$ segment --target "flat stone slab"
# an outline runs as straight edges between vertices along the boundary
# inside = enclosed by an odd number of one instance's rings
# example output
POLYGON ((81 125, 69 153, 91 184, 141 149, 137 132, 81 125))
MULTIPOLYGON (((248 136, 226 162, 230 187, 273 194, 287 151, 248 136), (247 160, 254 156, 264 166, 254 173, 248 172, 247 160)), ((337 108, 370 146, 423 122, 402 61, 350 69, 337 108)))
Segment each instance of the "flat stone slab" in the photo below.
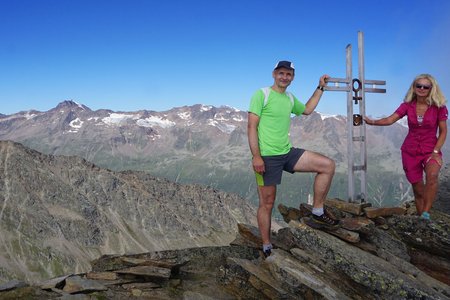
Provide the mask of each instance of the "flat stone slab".
POLYGON ((290 220, 298 220, 305 215, 298 209, 290 207, 288 207, 282 204, 278 204, 278 209, 281 214, 282 215, 285 222, 289 223, 290 220))
POLYGON ((41 289, 48 290, 50 290, 54 288, 59 289, 63 288, 65 281, 68 277, 73 276, 71 275, 66 275, 64 276, 58 277, 50 279, 45 281, 40 284, 41 289))
POLYGON ((159 288, 162 286, 158 284, 153 282, 142 282, 140 283, 133 283, 123 284, 122 286, 123 288, 128 290, 135 289, 143 290, 150 289, 159 288))
POLYGON ((143 276, 154 277, 164 279, 169 279, 171 274, 171 269, 164 268, 152 266, 135 266, 137 267, 133 267, 115 271, 116 273, 121 274, 129 274, 139 276, 143 276))
POLYGON ((367 218, 363 217, 353 217, 351 218, 343 218, 340 220, 342 228, 346 229, 347 230, 354 231, 368 235, 372 234, 375 228, 375 222, 367 218))
POLYGON ((367 207, 370 207, 372 205, 369 203, 351 203, 340 199, 334 198, 336 199, 326 199, 325 201, 325 205, 332 207, 334 207, 341 211, 347 212, 352 214, 358 216, 363 214, 363 209, 367 207))
POLYGON ((0 285, 0 291, 5 291, 14 289, 28 286, 26 283, 18 280, 14 280, 7 282, 4 284, 0 285))
POLYGON ((113 272, 90 272, 86 274, 86 276, 88 279, 99 280, 109 280, 111 281, 119 279, 119 277, 117 273, 113 272))
POLYGON ((368 218, 385 217, 387 217, 395 215, 402 215, 406 214, 406 209, 401 207, 389 207, 379 208, 367 207, 363 209, 365 213, 368 218))
MULTIPOLYGON (((356 232, 350 231, 343 228, 342 227, 332 230, 327 229, 323 228, 314 228, 308 225, 310 219, 309 217, 305 217, 301 219, 303 223, 314 229, 323 231, 335 236, 345 241, 352 243, 356 243, 360 241, 360 238, 358 233, 356 232)), ((290 221, 293 222, 297 222, 295 221, 290 221)))
POLYGON ((134 266, 155 266, 165 268, 170 268, 170 269, 174 267, 180 266, 183 264, 178 264, 175 259, 167 259, 169 258, 163 259, 147 259, 141 258, 125 257, 121 259, 124 263, 126 263, 130 264, 134 266))
POLYGON ((87 292, 101 291, 105 291, 109 289, 108 288, 101 284, 93 280, 88 279, 84 279, 79 276, 71 276, 73 277, 68 277, 65 281, 65 285, 63 289, 63 291, 71 294, 87 292))

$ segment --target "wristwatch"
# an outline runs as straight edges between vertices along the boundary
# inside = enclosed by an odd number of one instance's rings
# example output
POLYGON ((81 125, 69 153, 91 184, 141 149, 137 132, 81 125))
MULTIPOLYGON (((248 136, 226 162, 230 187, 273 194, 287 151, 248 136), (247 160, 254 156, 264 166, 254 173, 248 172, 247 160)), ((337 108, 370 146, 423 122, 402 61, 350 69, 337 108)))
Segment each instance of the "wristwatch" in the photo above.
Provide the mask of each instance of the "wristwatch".
POLYGON ((438 154, 439 154, 439 151, 435 149, 434 148, 433 153, 438 154))
POLYGON ((319 85, 318 87, 317 85, 317 89, 322 90, 320 91, 324 91, 324 87, 319 85))

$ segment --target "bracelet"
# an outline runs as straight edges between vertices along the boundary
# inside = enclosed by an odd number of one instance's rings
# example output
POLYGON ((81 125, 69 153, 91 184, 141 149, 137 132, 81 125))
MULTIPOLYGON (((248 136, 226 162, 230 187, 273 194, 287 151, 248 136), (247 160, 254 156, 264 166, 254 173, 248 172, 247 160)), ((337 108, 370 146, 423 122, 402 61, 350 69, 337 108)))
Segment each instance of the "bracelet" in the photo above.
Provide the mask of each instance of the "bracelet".
POLYGON ((324 87, 319 85, 318 87, 317 85, 317 89, 322 91, 323 92, 324 91, 324 87))

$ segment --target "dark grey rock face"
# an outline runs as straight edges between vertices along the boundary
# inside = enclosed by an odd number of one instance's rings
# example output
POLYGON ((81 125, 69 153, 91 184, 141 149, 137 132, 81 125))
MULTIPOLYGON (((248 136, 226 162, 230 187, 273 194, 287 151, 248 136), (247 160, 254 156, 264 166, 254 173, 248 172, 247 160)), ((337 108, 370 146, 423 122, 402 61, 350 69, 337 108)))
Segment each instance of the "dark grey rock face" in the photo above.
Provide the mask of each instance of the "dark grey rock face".
POLYGON ((449 215, 436 215, 436 221, 421 220, 416 216, 402 215, 389 217, 387 223, 389 228, 376 226, 372 232, 363 234, 359 243, 347 242, 326 232, 313 229, 303 223, 292 220, 288 226, 274 234, 275 248, 270 256, 264 260, 260 255, 259 245, 254 246, 254 241, 260 239, 256 228, 245 224, 239 224, 239 236, 230 246, 194 248, 151 252, 132 255, 104 255, 93 261, 91 270, 87 273, 67 275, 27 287, 14 281, 6 285, 8 289, 0 290, 0 298, 11 299, 23 298, 38 299, 44 295, 49 299, 61 297, 74 297, 120 299, 139 297, 143 299, 423 299, 450 299, 450 289, 448 275, 450 268, 437 270, 443 274, 435 277, 432 271, 424 269, 414 259, 413 249, 426 251, 428 242, 443 249, 438 253, 428 253, 428 257, 433 257, 436 263, 445 264, 450 253, 447 246, 449 229, 443 222, 449 215), (423 244, 419 243, 422 235, 428 237, 423 244), (368 240, 367 234, 378 236, 368 240), (400 245, 400 249, 393 249, 400 245))
POLYGON ((447 214, 450 214, 450 165, 446 165, 441 171, 440 178, 439 188, 438 192, 437 197, 433 206, 434 209, 441 211, 447 214))
POLYGON ((199 185, 181 185, 141 172, 115 172, 101 168, 80 158, 74 157, 45 155, 12 142, 0 142, 0 281, 15 278, 32 281, 68 273, 84 271, 89 268, 89 262, 103 254, 120 254, 203 246, 226 245, 235 237, 238 222, 254 222, 255 214, 254 208, 241 197, 199 185))

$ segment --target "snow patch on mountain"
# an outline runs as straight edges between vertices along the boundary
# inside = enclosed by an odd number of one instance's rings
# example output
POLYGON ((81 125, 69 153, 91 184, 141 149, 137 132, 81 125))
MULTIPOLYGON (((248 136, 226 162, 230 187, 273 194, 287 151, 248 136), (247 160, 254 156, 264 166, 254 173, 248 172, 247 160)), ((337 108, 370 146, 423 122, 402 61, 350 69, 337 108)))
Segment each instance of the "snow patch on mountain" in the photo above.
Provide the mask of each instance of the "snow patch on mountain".
POLYGON ((221 106, 221 108, 225 108, 226 109, 226 113, 239 112, 240 112, 240 110, 236 108, 226 105, 222 105, 224 106, 221 106))
POLYGON ((337 115, 333 115, 329 114, 319 113, 320 117, 321 117, 322 121, 329 118, 333 118, 339 120, 339 116, 337 115))
POLYGON ((8 116, 3 116, 0 120, 0 122, 5 121, 13 120, 16 119, 20 118, 24 118, 27 120, 33 119, 35 117, 39 115, 35 113, 31 113, 30 111, 28 111, 24 113, 15 114, 8 116))
POLYGON ((208 111, 212 109, 212 106, 208 105, 203 105, 202 103, 200 110, 203 111, 208 111))
POLYGON ((229 134, 235 130, 236 128, 236 126, 231 124, 223 123, 219 123, 218 121, 210 119, 208 122, 208 125, 214 126, 218 128, 221 131, 225 133, 229 134))
POLYGON ((237 122, 243 122, 248 120, 245 119, 240 115, 236 116, 235 115, 232 119, 237 122))
POLYGON ((38 114, 32 113, 29 111, 27 111, 24 115, 24 117, 28 120, 33 119, 34 117, 38 116, 38 114))
POLYGON ((152 116, 142 119, 136 114, 131 114, 111 113, 109 116, 102 119, 103 123, 110 125, 121 125, 125 123, 129 120, 136 120, 136 125, 143 127, 149 127, 158 126, 164 128, 168 128, 176 125, 176 123, 165 118, 167 117, 152 116))
POLYGON ((85 106, 83 104, 77 103, 79 102, 74 101, 75 104, 82 109, 85 110, 85 106))
POLYGON ((73 129, 71 129, 67 132, 73 133, 77 133, 82 126, 84 122, 78 118, 77 118, 73 120, 69 123, 69 126, 73 129))
POLYGON ((219 115, 217 114, 214 118, 215 121, 229 121, 229 119, 224 117, 223 115, 219 115))
POLYGON ((185 120, 189 120, 191 117, 191 113, 188 111, 180 113, 178 115, 181 119, 185 120))
POLYGON ((131 114, 111 113, 109 117, 106 117, 102 119, 103 122, 108 125, 119 125, 125 122, 129 119, 137 119, 139 118, 137 115, 131 114))
POLYGON ((164 128, 168 128, 176 125, 176 123, 169 120, 165 119, 155 116, 151 116, 145 119, 141 119, 137 120, 136 124, 139 126, 144 127, 149 127, 158 126, 164 128))

